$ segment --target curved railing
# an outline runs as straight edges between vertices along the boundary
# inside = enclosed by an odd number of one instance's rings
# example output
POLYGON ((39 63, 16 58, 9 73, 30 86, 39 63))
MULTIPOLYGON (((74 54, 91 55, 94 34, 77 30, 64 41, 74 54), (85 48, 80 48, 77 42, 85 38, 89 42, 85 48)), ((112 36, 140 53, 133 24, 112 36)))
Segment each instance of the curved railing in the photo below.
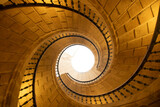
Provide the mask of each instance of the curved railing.
MULTIPOLYGON (((147 86, 148 86, 155 80, 159 77, 160 70, 159 65, 160 60, 155 56, 159 56, 160 52, 160 48, 159 50, 158 46, 160 43, 159 39, 160 27, 160 16, 158 16, 158 18, 156 28, 154 33, 153 38, 147 53, 144 59, 139 67, 136 72, 132 75, 130 79, 125 82, 124 84, 117 88, 107 93, 106 93, 99 95, 85 95, 77 93, 72 90, 65 85, 61 79, 60 76, 56 78, 58 78, 58 82, 64 91, 72 98, 82 103, 91 104, 102 104, 111 103, 120 100, 129 96, 132 95, 138 91, 142 90, 147 86), (144 72, 142 74, 142 71, 146 71, 144 72), (154 56, 156 57, 151 57, 154 56)), ((64 0, 64 4, 63 6, 59 0, 58 1, 59 4, 54 4, 51 0, 51 4, 48 4, 43 0, 43 3, 36 3, 36 0, 33 0, 34 3, 28 3, 23 0, 21 1, 24 3, 19 4, 14 3, 12 0, 8 0, 12 3, 12 5, 4 6, 0 6, 1 10, 9 8, 17 7, 32 6, 44 6, 57 7, 73 11, 85 17, 91 21, 101 32, 103 35, 107 45, 108 51, 109 49, 108 56, 109 56, 107 61, 106 68, 109 63, 111 57, 112 43, 111 38, 108 31, 106 31, 106 27, 104 25, 104 21, 100 22, 100 18, 96 16, 96 14, 89 8, 84 4, 83 4, 78 0, 78 4, 75 5, 79 7, 77 9, 76 11, 75 6, 74 2, 75 1, 71 0, 71 6, 69 7, 67 0, 64 0)), ((43 54, 48 47, 56 41, 59 39, 55 39, 51 38, 53 39, 49 40, 42 45, 33 56, 31 59, 31 62, 28 63, 24 77, 28 77, 23 79, 22 84, 25 83, 31 82, 28 86, 24 87, 21 87, 20 92, 27 89, 32 88, 33 90, 26 93, 20 96, 19 97, 19 101, 24 99, 24 98, 30 94, 32 94, 32 97, 19 105, 20 106, 26 106, 29 102, 33 101, 33 106, 36 106, 35 95, 35 88, 34 86, 36 71, 38 64, 43 54)))
POLYGON ((159 77, 160 69, 159 64, 160 60, 158 59, 152 59, 152 54, 154 57, 157 53, 159 57, 160 49, 160 48, 157 48, 157 46, 160 42, 160 40, 158 36, 160 30, 160 18, 158 15, 158 18, 156 28, 149 48, 148 51, 141 64, 138 68, 136 72, 132 75, 130 79, 125 82, 124 84, 117 88, 107 93, 106 93, 99 95, 86 95, 80 94, 70 89, 63 81, 57 70, 57 75, 58 81, 63 90, 74 99, 75 99, 83 103, 90 104, 102 104, 111 103, 119 100, 123 98, 123 97, 125 98, 131 95, 132 95, 138 91, 144 90, 143 89, 147 86, 148 86, 155 80, 159 77), (144 73, 143 71, 145 70, 146 72, 144 73), (152 65, 152 66, 149 65, 153 64, 152 65), (157 69, 154 68, 158 67, 157 68, 157 69), (158 37, 158 40, 157 38, 158 37), (147 64, 148 63, 150 64, 147 64))
POLYGON ((105 72, 101 72, 100 75, 99 75, 93 79, 91 80, 83 81, 76 79, 73 77, 68 73, 66 73, 71 79, 79 83, 83 84, 90 83, 94 83, 92 82, 99 80, 97 79, 101 79, 99 78, 103 76, 101 75, 105 72))
POLYGON ((131 77, 130 79, 129 79, 123 84, 119 87, 109 92, 103 94, 97 95, 86 95, 80 94, 68 88, 61 78, 61 77, 58 73, 58 81, 63 90, 72 98, 82 103, 91 104, 102 104, 111 103, 122 99, 134 94, 135 93, 142 90, 149 85, 158 78, 159 78, 160 70, 160 65, 159 67, 160 59, 159 60, 160 53, 160 11, 157 20, 157 22, 153 36, 152 40, 148 49, 147 53, 142 62, 136 71, 131 77))
MULTIPOLYGON (((73 38, 76 37, 84 39, 90 42, 95 46, 95 44, 93 42, 86 38, 80 35, 74 34, 75 33, 69 34, 71 33, 66 33, 61 35, 55 36, 45 41, 37 50, 34 54, 29 62, 25 72, 24 77, 22 81, 22 85, 23 84, 27 83, 28 84, 24 86, 26 87, 22 87, 20 88, 19 101, 19 105, 20 107, 25 106, 28 104, 29 104, 29 102, 33 101, 33 106, 36 106, 35 91, 34 92, 35 88, 35 80, 36 72, 39 62, 41 59, 46 50, 53 44, 57 41, 64 38, 69 38, 69 37, 73 38), (33 96, 28 100, 23 100, 29 95, 33 96), (25 93, 23 92, 25 89, 25 93), (20 93, 22 92, 23 94, 20 93), (26 77, 28 78, 25 78, 26 77), (27 90, 29 91, 26 91, 27 90), (33 91, 30 91, 31 90, 33 91), (21 103, 22 102, 24 103, 21 103)), ((58 75, 59 77, 59 72, 56 72, 56 75, 59 79, 58 75)), ((56 65, 56 71, 58 70, 57 66, 59 65, 56 65)), ((58 60, 60 59, 59 57, 58 60)), ((58 64, 57 62, 56 64, 58 64)), ((61 81, 63 81, 62 79, 61 81)))
MULTIPOLYGON (((98 79, 103 76, 104 73, 109 66, 112 58, 113 50, 113 46, 111 36, 107 28, 107 26, 103 20, 97 15, 96 15, 94 11, 93 11, 85 4, 84 4, 79 0, 76 2, 73 0, 57 0, 57 2, 52 0, 49 2, 45 0, 32 0, 32 2, 27 1, 23 0, 19 1, 21 2, 16 1, 16 2, 12 0, 9 0, 7 1, 11 3, 11 5, 2 5, 1 3, 0 8, 2 10, 12 8, 18 7, 33 6, 40 6, 55 7, 69 10, 79 14, 82 16, 83 16, 93 23, 99 30, 103 36, 106 43, 107 48, 108 52, 108 57, 106 61, 106 64, 103 71, 102 71, 100 75, 98 75, 95 79, 88 81, 84 81, 76 80, 76 79, 72 77, 72 79, 78 82, 85 83, 89 83, 94 81, 98 79)), ((71 77, 70 75, 67 76, 71 77)))
MULTIPOLYGON (((160 45, 160 31, 160 16, 158 16, 158 18, 155 31, 149 48, 148 51, 141 64, 138 68, 136 72, 132 75, 130 79, 128 80, 123 84, 119 87, 109 92, 103 94, 97 95, 86 95, 80 94, 76 92, 69 88, 68 87, 63 81, 58 71, 56 71, 57 80, 59 84, 59 85, 62 89, 66 93, 73 99, 82 103, 89 104, 103 104, 115 102, 127 97, 136 93, 139 91, 143 90, 144 88, 148 86, 159 77, 160 71, 160 69, 159 64, 160 60, 151 56, 159 56, 160 52, 159 43, 160 45), (149 65, 145 65, 148 63, 149 63, 149 65), (154 68, 157 67, 158 65, 158 68, 154 68), (145 72, 145 73, 143 72, 144 70, 145 72), (155 59, 152 59, 153 58, 155 59), (151 65, 153 66, 150 66, 151 65)), ((42 52, 42 54, 38 54, 42 56, 45 51, 50 45, 64 36, 63 34, 63 36, 59 36, 59 39, 56 36, 56 39, 51 38, 54 42, 52 42, 50 39, 47 44, 46 42, 37 50, 42 52)), ((34 54, 37 55, 37 54, 38 53, 34 54)), ((56 70, 58 70, 57 67, 56 70)), ((31 58, 34 59, 36 58, 31 58)), ((70 33, 69 35, 71 35, 70 33)), ((58 66, 57 64, 56 66, 58 66)), ((66 36, 67 38, 67 35, 66 36)))
MULTIPOLYGON (((94 13, 87 5, 80 2, 80 0, 76 3, 74 3, 74 0, 69 1, 65 0, 64 1, 56 0, 58 1, 57 5, 56 3, 53 3, 57 1, 50 0, 50 2, 45 2, 45 0, 39 0, 41 3, 36 2, 37 0, 33 0, 29 2, 30 1, 20 0, 18 1, 8 0, 9 4, 8 2, 9 5, 6 5, 0 4, 0 10, 5 10, 10 8, 34 6, 38 6, 55 7, 65 9, 72 11, 86 18, 94 24, 99 30, 103 36, 105 41, 106 41, 106 45, 108 50, 108 59, 106 60, 106 64, 104 69, 107 69, 107 68, 109 65, 112 58, 112 51, 113 49, 112 40, 108 30, 107 31, 107 26, 103 20, 101 20, 99 16, 94 13)), ((33 106, 36 106, 35 95, 35 88, 34 83, 35 85, 35 80, 36 70, 39 62, 42 56, 46 49, 44 46, 41 46, 40 49, 37 50, 38 52, 34 54, 32 58, 31 57, 31 62, 28 63, 28 67, 26 69, 22 83, 23 84, 27 83, 28 85, 24 87, 21 87, 20 92, 20 93, 24 91, 24 90, 28 90, 29 91, 24 92, 24 94, 20 94, 19 98, 19 102, 21 99, 23 103, 20 103, 19 106, 24 106, 32 101, 33 102, 33 106), (27 100, 23 100, 29 95, 33 96, 27 100), (31 89, 32 91, 30 91, 31 89)), ((104 72, 99 76, 100 78, 104 72)), ((49 43, 51 43, 51 40, 49 40, 49 43)), ((48 44, 44 43, 45 46, 48 44)))

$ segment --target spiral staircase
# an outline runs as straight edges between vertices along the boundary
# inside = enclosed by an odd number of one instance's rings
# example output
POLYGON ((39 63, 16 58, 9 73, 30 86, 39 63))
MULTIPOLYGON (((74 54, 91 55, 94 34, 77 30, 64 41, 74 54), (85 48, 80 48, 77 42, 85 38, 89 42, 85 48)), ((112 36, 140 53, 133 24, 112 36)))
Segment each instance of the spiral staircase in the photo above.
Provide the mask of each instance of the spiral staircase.
MULTIPOLYGON (((160 55, 160 27, 159 0, 0 0, 0 82, 0 106, 5 107, 89 107, 136 107, 159 107, 160 105, 160 55), (67 48, 76 44, 83 45, 89 48, 93 53, 95 57, 95 63, 93 69, 86 73, 66 72, 62 74, 59 65, 60 60, 63 53, 67 48)), ((69 68, 67 64, 65 68, 69 68)))

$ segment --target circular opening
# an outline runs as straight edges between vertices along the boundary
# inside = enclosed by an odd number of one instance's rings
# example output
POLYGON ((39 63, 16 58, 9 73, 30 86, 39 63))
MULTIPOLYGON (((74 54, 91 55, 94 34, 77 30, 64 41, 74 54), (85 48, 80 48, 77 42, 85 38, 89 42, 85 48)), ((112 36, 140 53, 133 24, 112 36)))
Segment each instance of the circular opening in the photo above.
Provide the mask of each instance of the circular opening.
POLYGON ((95 62, 95 58, 94 55, 90 49, 85 46, 79 45, 75 45, 71 46, 64 51, 64 54, 68 54, 70 58, 69 57, 71 65, 75 71, 80 72, 88 72, 93 66, 95 62))

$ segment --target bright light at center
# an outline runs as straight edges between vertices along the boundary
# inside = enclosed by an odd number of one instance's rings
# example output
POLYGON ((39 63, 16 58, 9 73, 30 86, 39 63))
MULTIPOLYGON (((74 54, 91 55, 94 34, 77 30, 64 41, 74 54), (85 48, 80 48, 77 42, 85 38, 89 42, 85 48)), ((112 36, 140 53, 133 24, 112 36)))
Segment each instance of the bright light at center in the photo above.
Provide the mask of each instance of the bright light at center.
POLYGON ((65 52, 69 54, 71 57, 71 63, 73 68, 78 72, 86 72, 90 70, 93 66, 95 62, 94 56, 90 49, 84 46, 80 45, 76 45, 72 46, 68 48, 67 48, 65 52))

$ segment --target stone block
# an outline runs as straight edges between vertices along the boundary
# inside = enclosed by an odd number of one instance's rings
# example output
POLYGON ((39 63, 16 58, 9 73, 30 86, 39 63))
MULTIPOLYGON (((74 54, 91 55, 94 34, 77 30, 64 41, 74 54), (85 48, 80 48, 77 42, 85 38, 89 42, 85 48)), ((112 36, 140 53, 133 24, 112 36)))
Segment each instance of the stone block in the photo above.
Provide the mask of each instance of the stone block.
POLYGON ((45 33, 40 29, 38 29, 35 33, 40 36, 43 36, 45 33))
POLYGON ((58 103, 57 100, 53 100, 51 104, 51 105, 55 105, 53 106, 58 107, 58 103))
POLYGON ((39 28, 36 24, 35 25, 31 19, 30 21, 25 24, 25 26, 29 29, 34 32, 38 30, 39 28))
POLYGON ((72 17, 73 12, 68 10, 65 10, 65 13, 67 17, 72 17))
POLYGON ((104 8, 108 15, 109 14, 110 14, 115 7, 119 1, 120 0, 113 0, 115 1, 111 0, 108 0, 106 3, 105 7, 104 8))
POLYGON ((116 29, 117 29, 127 21, 129 20, 129 15, 127 11, 126 13, 121 16, 114 25, 116 29))
POLYGON ((128 31, 133 29, 139 25, 139 22, 137 17, 136 17, 132 19, 127 23, 126 24, 126 30, 128 31))
POLYGON ((42 20, 42 18, 40 17, 38 13, 34 12, 33 12, 29 14, 28 13, 28 17, 35 23, 41 22, 42 20))
POLYGON ((148 25, 149 33, 153 33, 154 32, 157 20, 157 17, 154 17, 154 18, 148 21, 148 25))
POLYGON ((157 16, 158 16, 159 7, 160 1, 158 0, 158 1, 154 3, 151 7, 153 12, 154 17, 157 16))
POLYGON ((119 43, 122 43, 127 42, 133 39, 134 39, 134 34, 133 30, 128 32, 127 32, 123 35, 119 37, 119 43))
POLYGON ((15 23, 9 16, 5 15, 0 19, 0 26, 2 26, 6 28, 8 28, 15 23))
POLYGON ((58 15, 56 11, 56 9, 51 7, 52 8, 45 8, 47 9, 47 13, 51 18, 59 16, 58 15))
POLYGON ((121 27, 116 31, 118 36, 119 36, 123 35, 126 31, 124 27, 126 26, 123 26, 121 27))
POLYGON ((62 27, 63 28, 67 28, 68 26, 69 25, 65 22, 63 22, 61 23, 62 27))
POLYGON ((68 17, 67 18, 67 23, 69 28, 72 28, 73 26, 72 18, 68 17))
POLYGON ((48 24, 54 23, 53 22, 51 18, 48 14, 43 14, 45 15, 41 15, 42 19, 48 24))
POLYGON ((46 8, 47 7, 34 7, 35 9, 40 15, 45 14, 47 13, 46 8))
POLYGON ((24 14, 22 12, 18 14, 13 17, 16 21, 22 24, 23 24, 27 23, 30 19, 24 14))
POLYGON ((42 29, 40 30, 43 30, 43 32, 47 33, 51 31, 51 30, 45 22, 40 22, 39 24, 38 22, 38 26, 42 29))
POLYGON ((122 43, 124 44, 119 44, 119 51, 122 51, 127 49, 127 43, 122 43))
POLYGON ((128 11, 130 16, 133 17, 137 15, 142 9, 142 8, 141 4, 139 0, 136 0, 134 4, 130 7, 128 11))
POLYGON ((34 12, 34 11, 33 7, 22 7, 21 10, 22 10, 24 14, 29 14, 33 12, 34 12))
POLYGON ((1 34, 0 38, 2 39, 6 39, 10 36, 11 32, 11 31, 5 28, 0 26, 0 34, 1 34))
POLYGON ((120 14, 122 14, 126 9, 127 11, 128 6, 130 5, 132 1, 130 0, 121 0, 117 6, 117 8, 120 14))
POLYGON ((34 41, 38 39, 39 38, 37 34, 33 33, 32 31, 26 30, 21 36, 27 39, 34 41))
POLYGON ((145 56, 146 53, 148 48, 147 47, 146 45, 145 47, 135 48, 134 55, 135 56, 145 56))
POLYGON ((139 39, 135 39, 133 40, 128 42, 128 49, 140 47, 142 43, 142 38, 137 38, 139 39))
POLYGON ((52 22, 51 24, 48 24, 49 28, 53 31, 56 30, 55 26, 52 22))
POLYGON ((60 95, 56 96, 56 99, 59 104, 60 104, 61 100, 63 99, 61 95, 59 94, 60 95))
POLYGON ((12 25, 10 29, 16 33, 18 34, 22 34, 26 29, 24 26, 18 23, 16 23, 12 25))
POLYGON ((16 34, 17 33, 12 32, 9 38, 7 39, 18 45, 21 45, 24 41, 25 39, 16 34))
POLYGON ((131 58, 127 58, 126 57, 125 62, 124 64, 131 65, 137 65, 138 63, 138 57, 129 57, 131 58))
POLYGON ((105 6, 106 2, 106 0, 98 0, 103 7, 105 6))
POLYGON ((131 49, 129 50, 123 51, 119 53, 120 56, 129 57, 133 56, 133 49, 131 49))
POLYGON ((139 14, 138 17, 141 24, 147 21, 153 17, 152 13, 150 8, 148 8, 146 9, 139 14))
POLYGON ((62 28, 62 26, 58 17, 53 17, 55 18, 52 18, 54 26, 58 29, 62 28))
POLYGON ((111 21, 114 21, 118 18, 119 14, 116 8, 115 8, 111 14, 110 17, 111 21))
POLYGON ((148 34, 148 28, 146 23, 144 24, 143 24, 139 26, 136 28, 135 29, 135 34, 136 38, 138 38, 148 34))
POLYGON ((11 8, 13 9, 9 9, 5 10, 5 13, 10 16, 12 17, 18 14, 19 12, 20 14, 20 10, 17 8, 11 8))
POLYGON ((142 40, 142 46, 144 46, 149 45, 152 39, 153 34, 149 34, 149 35, 143 37, 142 40))
POLYGON ((58 18, 59 18, 61 22, 66 22, 66 16, 64 12, 58 12, 58 18))
POLYGON ((149 5, 150 4, 154 1, 156 0, 140 0, 143 7, 143 8, 149 5))

